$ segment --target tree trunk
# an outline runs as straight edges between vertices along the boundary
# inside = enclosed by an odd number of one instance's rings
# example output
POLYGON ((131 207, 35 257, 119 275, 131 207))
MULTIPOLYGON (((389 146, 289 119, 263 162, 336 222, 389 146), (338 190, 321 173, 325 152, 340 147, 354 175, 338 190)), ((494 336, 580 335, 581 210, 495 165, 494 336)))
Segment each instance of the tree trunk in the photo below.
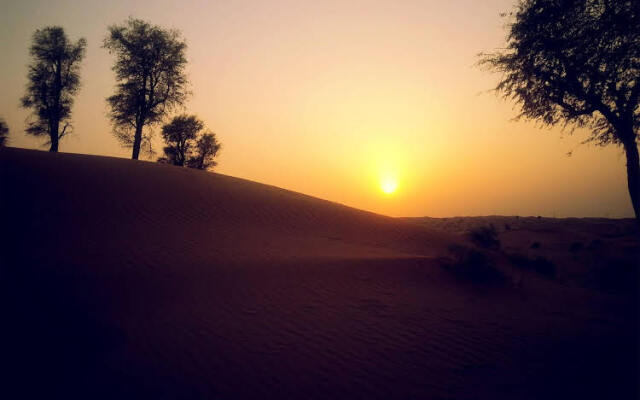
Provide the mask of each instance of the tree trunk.
POLYGON ((136 127, 133 144, 133 148, 132 159, 137 160, 139 157, 140 150, 142 137, 142 132, 143 126, 142 122, 139 122, 136 126, 136 127))
POLYGON ((146 98, 147 84, 148 76, 146 72, 143 75, 142 88, 138 95, 138 112, 136 116, 136 124, 133 144, 133 148, 132 159, 138 160, 141 146, 143 128, 145 123, 146 117, 146 98))
POLYGON ((52 152, 58 152, 58 150, 59 140, 57 135, 52 135, 51 138, 51 145, 49 151, 52 152))
POLYGON ((627 172, 628 188, 637 223, 638 222, 640 225, 640 160, 637 143, 634 136, 632 140, 626 141, 624 144, 627 162, 626 166, 627 168, 627 172))
POLYGON ((59 140, 59 123, 53 122, 50 126, 50 139, 51 145, 49 151, 52 152, 58 152, 59 140))
POLYGON ((53 113, 50 113, 50 139, 51 143, 50 152, 58 152, 59 138, 59 129, 61 114, 60 103, 62 92, 62 62, 60 58, 57 59, 55 71, 55 83, 54 81, 55 89, 55 97, 53 113))

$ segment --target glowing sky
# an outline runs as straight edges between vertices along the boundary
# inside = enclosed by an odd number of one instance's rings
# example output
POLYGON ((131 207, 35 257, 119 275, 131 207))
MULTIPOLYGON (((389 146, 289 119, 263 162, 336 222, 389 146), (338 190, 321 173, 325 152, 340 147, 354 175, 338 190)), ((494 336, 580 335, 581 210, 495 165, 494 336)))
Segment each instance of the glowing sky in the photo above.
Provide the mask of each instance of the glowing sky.
POLYGON ((189 77, 193 94, 185 111, 199 115, 224 143, 217 172, 267 183, 360 208, 395 216, 512 215, 576 216, 632 216, 628 198, 623 154, 620 149, 578 145, 587 135, 580 131, 569 137, 558 129, 540 129, 533 123, 510 121, 516 114, 512 105, 487 92, 495 83, 497 77, 474 66, 477 53, 503 46, 505 33, 499 13, 510 10, 515 0, 331 1, 276 0, 272 1, 97 1, 4 1, 0 6, 0 52, 3 56, 0 78, 0 113, 11 129, 10 146, 42 149, 39 141, 23 134, 26 111, 17 107, 24 90, 30 38, 35 29, 49 25, 62 25, 73 40, 83 36, 88 40, 87 55, 81 71, 82 86, 74 110, 75 135, 63 139, 60 151, 129 157, 130 150, 121 148, 111 133, 104 100, 113 90, 112 58, 100 46, 108 25, 123 22, 129 15, 181 30, 188 43, 189 77), (392 195, 382 193, 381 184, 392 175, 397 187, 392 195))

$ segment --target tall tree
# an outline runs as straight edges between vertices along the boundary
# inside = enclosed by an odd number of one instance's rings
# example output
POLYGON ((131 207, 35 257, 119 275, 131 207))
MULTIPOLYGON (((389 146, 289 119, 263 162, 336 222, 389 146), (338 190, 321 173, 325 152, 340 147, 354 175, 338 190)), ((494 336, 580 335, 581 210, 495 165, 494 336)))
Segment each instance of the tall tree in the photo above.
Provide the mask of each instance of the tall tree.
POLYGON ((196 139, 198 134, 204 127, 204 123, 194 115, 189 116, 185 114, 174 117, 167 125, 166 123, 162 128, 162 136, 166 144, 163 150, 166 156, 158 160, 179 166, 184 166, 192 154, 193 150, 196 145, 196 139))
POLYGON ((592 132, 588 140, 604 146, 610 144, 620 145, 626 153, 628 188, 636 218, 640 223, 640 163, 637 144, 640 125, 639 99, 640 93, 640 0, 520 0, 513 12, 509 14, 511 20, 508 26, 507 46, 504 50, 483 55, 480 63, 503 75, 495 89, 505 97, 513 100, 522 108, 519 117, 536 120, 550 126, 559 125, 590 128, 592 132))
POLYGON ((221 148, 221 145, 213 132, 208 132, 200 136, 196 143, 195 150, 195 154, 187 161, 187 165, 192 168, 203 170, 209 170, 218 164, 214 159, 218 154, 221 148))
POLYGON ((106 99, 110 108, 109 116, 114 126, 114 134, 125 147, 132 147, 132 159, 138 159, 142 142, 146 141, 151 150, 150 133, 143 133, 145 127, 149 128, 162 122, 168 112, 178 106, 182 105, 187 95, 187 79, 185 73, 187 61, 185 56, 186 44, 178 30, 167 30, 144 21, 130 18, 125 24, 111 26, 102 46, 117 57, 113 69, 116 75, 117 85, 115 94, 106 99))
POLYGON ((0 147, 2 147, 6 146, 8 140, 8 136, 9 130, 8 126, 4 120, 4 119, 0 118, 0 147))
POLYGON ((32 109, 32 114, 27 121, 26 133, 36 136, 49 135, 50 151, 57 152, 60 139, 70 132, 71 125, 70 120, 74 98, 80 87, 79 70, 81 61, 85 56, 86 40, 82 38, 75 43, 70 42, 62 27, 53 26, 37 30, 33 36, 30 51, 32 61, 28 68, 28 82, 25 95, 21 98, 21 107, 32 109))

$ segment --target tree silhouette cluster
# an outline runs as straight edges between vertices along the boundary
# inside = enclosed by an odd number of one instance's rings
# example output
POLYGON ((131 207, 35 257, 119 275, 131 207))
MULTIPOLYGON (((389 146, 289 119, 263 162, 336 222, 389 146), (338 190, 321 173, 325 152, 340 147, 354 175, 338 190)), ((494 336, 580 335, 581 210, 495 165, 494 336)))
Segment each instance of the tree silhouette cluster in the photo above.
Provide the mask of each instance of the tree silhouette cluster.
MULTIPOLYGON (((113 134, 123 146, 132 148, 132 158, 138 160, 141 150, 150 156, 154 154, 152 144, 153 128, 161 123, 174 111, 182 106, 190 93, 185 71, 187 62, 185 53, 187 46, 179 31, 160 27, 139 19, 129 18, 124 24, 110 26, 102 46, 115 57, 113 68, 116 80, 116 92, 107 98, 109 109, 108 115, 113 125, 113 134)), ((29 68, 26 93, 21 100, 22 107, 33 110, 25 132, 36 136, 45 135, 49 137, 50 151, 58 151, 60 139, 71 132, 71 112, 74 98, 80 87, 80 63, 85 56, 86 39, 79 39, 75 44, 68 39, 62 27, 53 26, 37 30, 33 36, 30 51, 32 58, 29 68)), ((163 137, 167 145, 164 150, 166 156, 160 159, 173 164, 208 170, 217 164, 214 159, 221 147, 214 134, 210 132, 200 133, 205 125, 194 116, 180 115, 163 128, 163 137)), ((0 126, 0 146, 6 142, 5 124, 0 126)))
POLYGON ((213 167, 217 164, 214 159, 221 147, 214 133, 210 132, 202 132, 205 124, 194 115, 188 115, 184 114, 175 117, 167 124, 162 127, 162 136, 166 144, 163 150, 165 156, 158 159, 158 162, 167 163, 178 166, 185 166, 196 169, 207 170, 213 167))
POLYGON ((637 143, 640 125, 640 1, 634 0, 521 0, 513 12, 507 15, 511 18, 506 49, 493 53, 483 54, 480 63, 501 74, 501 78, 495 89, 505 97, 514 100, 521 108, 520 118, 536 120, 550 126, 558 125, 589 128, 592 133, 588 140, 600 145, 615 144, 623 146, 627 161, 628 190, 636 217, 640 223, 640 162, 637 143))

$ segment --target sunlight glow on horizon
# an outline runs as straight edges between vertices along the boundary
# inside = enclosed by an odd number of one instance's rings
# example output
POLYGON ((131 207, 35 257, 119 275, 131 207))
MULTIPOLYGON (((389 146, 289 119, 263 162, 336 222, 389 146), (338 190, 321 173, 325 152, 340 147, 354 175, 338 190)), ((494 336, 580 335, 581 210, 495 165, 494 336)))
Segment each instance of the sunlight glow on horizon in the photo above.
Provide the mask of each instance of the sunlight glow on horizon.
MULTIPOLYGON (((476 67, 477 54, 504 46, 504 20, 498 14, 510 11, 517 0, 464 0, 350 1, 329 0, 320 2, 307 0, 233 1, 162 0, 57 2, 29 0, 8 3, 0 17, 0 52, 5 55, 1 78, 0 114, 10 126, 9 146, 41 149, 42 140, 23 134, 27 111, 18 107, 26 82, 30 40, 35 29, 51 25, 62 25, 71 40, 87 38, 87 55, 81 66, 81 86, 73 110, 73 133, 62 141, 60 151, 130 158, 131 150, 121 148, 112 134, 104 100, 114 91, 113 58, 101 46, 109 25, 121 23, 131 16, 165 27, 179 29, 187 42, 188 76, 193 94, 179 113, 196 114, 217 135, 223 146, 215 172, 260 182, 389 216, 539 215, 548 216, 632 216, 627 190, 624 158, 617 147, 578 146, 586 136, 578 129, 573 137, 558 129, 542 130, 533 123, 511 121, 517 112, 511 103, 486 92, 494 86, 498 77, 476 67)), ((160 154, 163 146, 158 125, 155 131, 154 147, 160 154)))

